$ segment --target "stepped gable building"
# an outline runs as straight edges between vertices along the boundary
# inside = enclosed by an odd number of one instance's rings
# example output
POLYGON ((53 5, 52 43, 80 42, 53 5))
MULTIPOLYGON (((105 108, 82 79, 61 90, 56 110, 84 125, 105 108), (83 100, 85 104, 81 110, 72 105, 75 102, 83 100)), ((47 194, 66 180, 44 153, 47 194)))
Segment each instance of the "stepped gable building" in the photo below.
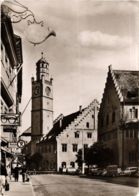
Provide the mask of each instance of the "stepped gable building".
POLYGON ((50 131, 37 145, 37 152, 41 154, 42 156, 42 160, 40 163, 40 169, 45 170, 52 170, 59 171, 59 168, 62 167, 68 168, 69 167, 73 167, 77 168, 76 157, 78 150, 93 145, 93 143, 97 141, 97 117, 99 108, 99 104, 97 100, 94 100, 89 106, 83 109, 80 107, 79 111, 76 112, 66 116, 60 115, 54 122, 53 128, 50 131))
POLYGON ((123 168, 129 166, 137 166, 139 162, 139 104, 139 71, 117 70, 113 70, 111 65, 109 67, 107 79, 104 90, 102 101, 100 105, 100 108, 98 116, 98 140, 104 142, 107 146, 113 150, 114 155, 113 164, 116 164, 123 168))

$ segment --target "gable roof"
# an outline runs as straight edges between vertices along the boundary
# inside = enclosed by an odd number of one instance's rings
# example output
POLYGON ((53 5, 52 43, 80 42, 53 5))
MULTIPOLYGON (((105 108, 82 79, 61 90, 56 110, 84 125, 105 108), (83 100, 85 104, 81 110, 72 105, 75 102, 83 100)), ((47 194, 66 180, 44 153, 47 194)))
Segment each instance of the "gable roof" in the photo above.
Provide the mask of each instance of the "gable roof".
POLYGON ((123 97, 124 102, 127 103, 139 103, 139 71, 120 70, 113 70, 114 76, 118 85, 120 90, 123 97))
POLYGON ((84 108, 82 111, 78 111, 69 115, 61 117, 61 119, 58 119, 54 125, 53 126, 53 127, 43 140, 40 142, 43 142, 47 140, 48 142, 48 140, 50 141, 56 139, 56 135, 57 137, 69 124, 75 120, 75 117, 76 119, 78 115, 82 113, 83 110, 84 112, 84 108), (62 121, 61 123, 59 122, 62 121))

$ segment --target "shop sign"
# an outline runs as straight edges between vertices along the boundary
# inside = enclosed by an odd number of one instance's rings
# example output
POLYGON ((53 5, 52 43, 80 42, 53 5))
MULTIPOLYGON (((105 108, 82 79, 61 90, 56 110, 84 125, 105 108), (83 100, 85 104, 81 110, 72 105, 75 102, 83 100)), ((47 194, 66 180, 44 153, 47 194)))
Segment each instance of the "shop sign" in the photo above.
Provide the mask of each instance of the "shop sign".
POLYGON ((17 141, 16 143, 14 142, 9 142, 8 145, 9 148, 17 148, 17 141))
POLYGON ((24 140, 20 140, 17 142, 17 146, 20 148, 23 148, 25 145, 25 141, 24 140))

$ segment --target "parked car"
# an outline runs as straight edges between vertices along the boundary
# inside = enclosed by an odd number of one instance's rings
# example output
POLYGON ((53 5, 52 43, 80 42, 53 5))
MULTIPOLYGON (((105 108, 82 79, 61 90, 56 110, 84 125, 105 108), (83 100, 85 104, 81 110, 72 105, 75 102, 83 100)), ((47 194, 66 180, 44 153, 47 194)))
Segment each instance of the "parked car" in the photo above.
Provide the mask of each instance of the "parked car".
POLYGON ((107 176, 108 171, 105 169, 103 169, 101 173, 101 176, 107 176))
POLYGON ((103 176, 101 175, 105 172, 104 169, 100 168, 99 167, 96 173, 96 176, 103 176))
POLYGON ((89 173, 93 175, 97 175, 96 174, 98 170, 99 169, 97 165, 93 165, 89 170, 89 173))
POLYGON ((119 176, 123 173, 122 172, 121 168, 118 167, 118 165, 109 165, 106 167, 106 171, 107 171, 105 175, 108 176, 117 177, 115 176, 119 176))
POLYGON ((139 178, 139 167, 138 170, 135 174, 134 176, 139 178))
POLYGON ((68 167, 66 170, 67 173, 70 174, 76 174, 77 173, 77 169, 73 167, 68 167))
POLYGON ((138 169, 137 167, 127 167, 124 171, 124 175, 129 176, 135 175, 137 173, 138 169))

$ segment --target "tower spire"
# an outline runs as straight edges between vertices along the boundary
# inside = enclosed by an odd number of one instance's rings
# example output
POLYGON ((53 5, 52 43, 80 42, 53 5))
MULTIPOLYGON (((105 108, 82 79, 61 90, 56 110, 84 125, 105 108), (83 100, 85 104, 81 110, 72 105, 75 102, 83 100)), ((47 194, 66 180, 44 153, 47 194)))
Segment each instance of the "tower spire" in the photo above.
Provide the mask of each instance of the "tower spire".
POLYGON ((49 64, 44 57, 44 53, 42 52, 41 51, 41 56, 40 60, 36 63, 36 72, 37 80, 39 80, 43 77, 45 78, 43 79, 49 80, 50 79, 49 76, 49 64))

